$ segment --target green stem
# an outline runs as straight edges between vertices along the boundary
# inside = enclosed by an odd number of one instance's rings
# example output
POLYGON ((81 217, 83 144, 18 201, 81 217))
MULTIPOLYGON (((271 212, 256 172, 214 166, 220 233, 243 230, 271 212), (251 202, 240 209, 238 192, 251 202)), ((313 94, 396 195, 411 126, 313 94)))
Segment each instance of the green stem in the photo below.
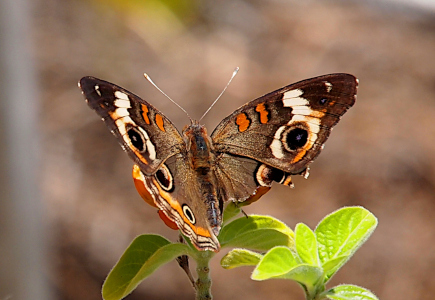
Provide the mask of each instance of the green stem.
POLYGON ((317 282, 314 286, 312 285, 311 284, 308 288, 306 285, 302 285, 303 288, 305 292, 306 300, 311 300, 326 299, 321 294, 324 290, 324 284, 322 280, 321 282, 317 282))
POLYGON ((210 251, 201 251, 197 257, 196 263, 198 264, 196 269, 198 277, 197 281, 195 282, 196 294, 196 300, 210 300, 213 298, 211 292, 211 286, 212 282, 211 281, 209 263, 210 259, 214 256, 214 253, 210 251))

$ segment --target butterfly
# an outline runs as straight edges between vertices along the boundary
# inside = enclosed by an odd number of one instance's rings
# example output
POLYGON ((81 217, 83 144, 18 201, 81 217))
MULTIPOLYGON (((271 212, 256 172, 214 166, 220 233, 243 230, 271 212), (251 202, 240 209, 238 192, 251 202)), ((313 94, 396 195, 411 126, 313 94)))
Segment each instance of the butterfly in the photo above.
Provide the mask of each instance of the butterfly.
POLYGON ((169 119, 150 103, 121 87, 109 82, 88 76, 81 79, 79 85, 89 106, 101 117, 135 164, 134 175, 143 182, 142 196, 159 209, 168 220, 176 225, 198 250, 220 251, 218 237, 222 223, 222 213, 224 204, 229 201, 240 202, 259 197, 269 190, 273 181, 292 187, 291 175, 308 175, 308 166, 320 153, 333 127, 344 113, 355 104, 358 81, 352 74, 337 73, 312 78, 289 85, 246 103, 220 122, 210 135, 204 126, 193 120, 180 133, 169 119))

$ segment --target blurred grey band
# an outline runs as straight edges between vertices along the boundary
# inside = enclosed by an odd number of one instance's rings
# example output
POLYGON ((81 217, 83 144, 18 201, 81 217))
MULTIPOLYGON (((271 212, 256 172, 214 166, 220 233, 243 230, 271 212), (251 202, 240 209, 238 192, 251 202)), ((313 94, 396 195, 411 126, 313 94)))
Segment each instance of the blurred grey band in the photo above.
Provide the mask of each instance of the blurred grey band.
POLYGON ((40 134, 38 118, 39 99, 37 86, 35 80, 35 71, 31 51, 32 46, 29 29, 29 24, 31 19, 29 8, 31 0, 0 0, 0 139, 1 143, 0 152, 0 262, 0 299, 49 299, 47 260, 45 255, 46 239, 44 227, 42 223, 43 207, 39 186, 40 174, 40 134))

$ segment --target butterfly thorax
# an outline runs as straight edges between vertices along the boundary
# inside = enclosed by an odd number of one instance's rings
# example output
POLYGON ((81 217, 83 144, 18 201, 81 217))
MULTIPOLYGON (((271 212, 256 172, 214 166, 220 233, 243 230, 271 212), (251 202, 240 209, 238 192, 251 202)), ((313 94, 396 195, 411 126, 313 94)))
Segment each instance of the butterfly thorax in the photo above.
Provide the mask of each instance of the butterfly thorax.
POLYGON ((213 149, 210 137, 207 134, 206 128, 202 125, 194 123, 184 129, 183 132, 189 159, 190 163, 194 170, 200 173, 207 173, 210 169, 214 156, 213 149))
POLYGON ((221 214, 220 203, 217 195, 216 182, 216 178, 212 169, 212 165, 215 159, 212 143, 210 138, 207 134, 206 128, 196 122, 183 129, 184 140, 186 144, 187 154, 187 161, 195 172, 198 183, 200 197, 206 206, 207 216, 210 225, 215 235, 218 235, 221 223, 221 214))

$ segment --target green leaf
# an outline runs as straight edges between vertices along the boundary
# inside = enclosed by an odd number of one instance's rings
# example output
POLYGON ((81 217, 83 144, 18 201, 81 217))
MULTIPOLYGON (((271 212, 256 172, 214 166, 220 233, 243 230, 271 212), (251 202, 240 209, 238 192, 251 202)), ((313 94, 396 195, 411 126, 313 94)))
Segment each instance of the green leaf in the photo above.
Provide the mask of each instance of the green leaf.
POLYGON ((222 267, 226 269, 230 269, 243 266, 253 266, 257 265, 263 256, 261 254, 245 249, 233 249, 223 257, 220 263, 222 267))
POLYGON ((292 268, 296 267, 298 263, 290 249, 287 247, 281 246, 277 246, 272 249, 264 255, 260 262, 254 270, 252 274, 251 278, 255 280, 264 280, 276 277, 281 276, 289 272, 292 268))
POLYGON ((251 276, 253 280, 280 279, 289 279, 294 280, 305 286, 307 290, 312 291, 317 283, 322 279, 323 273, 322 268, 306 264, 299 264, 293 253, 288 247, 279 246, 272 249, 262 258, 260 262, 254 270, 251 276))
POLYGON ((276 277, 274 278, 290 279, 298 282, 304 285, 307 289, 312 290, 315 285, 322 279, 323 275, 322 268, 316 266, 305 264, 301 264, 291 269, 288 273, 276 277))
POLYGON ((313 231, 309 227, 302 223, 297 223, 295 230, 295 237, 296 249, 299 256, 303 262, 312 265, 316 266, 320 266, 320 261, 319 263, 317 244, 316 237, 313 231))
MULTIPOLYGON (((361 207, 348 207, 340 209, 324 218, 319 224, 315 231, 317 239, 319 258, 323 265, 334 259, 345 257, 348 259, 344 259, 333 268, 328 268, 335 273, 355 252, 367 239, 373 232, 377 225, 377 218, 367 210, 361 207)), ((328 278, 332 277, 333 272, 325 275, 328 278)))
POLYGON ((239 214, 240 214, 241 210, 239 206, 239 205, 234 202, 231 201, 225 208, 223 214, 223 226, 230 220, 239 214))
POLYGON ((179 256, 184 255, 189 253, 189 247, 184 244, 173 244, 161 236, 151 235, 142 235, 137 237, 126 250, 118 262, 109 274, 104 283, 102 291, 104 300, 113 300, 122 299, 134 290, 140 282, 153 273, 157 268, 179 256))
POLYGON ((331 260, 330 260, 323 264, 323 268, 325 276, 325 282, 327 282, 333 274, 335 274, 340 267, 349 259, 349 256, 345 255, 346 256, 340 256, 331 260))
POLYGON ((282 245, 290 247, 294 247, 294 232, 282 222, 272 217, 268 216, 251 215, 248 217, 242 217, 233 221, 224 227, 222 229, 218 237, 222 247, 250 248, 256 250, 265 251, 277 245, 282 245))
POLYGON ((378 298, 370 291, 361 287, 353 285, 340 285, 325 292, 322 296, 332 300, 356 300, 354 299, 363 300, 378 300, 378 298))

